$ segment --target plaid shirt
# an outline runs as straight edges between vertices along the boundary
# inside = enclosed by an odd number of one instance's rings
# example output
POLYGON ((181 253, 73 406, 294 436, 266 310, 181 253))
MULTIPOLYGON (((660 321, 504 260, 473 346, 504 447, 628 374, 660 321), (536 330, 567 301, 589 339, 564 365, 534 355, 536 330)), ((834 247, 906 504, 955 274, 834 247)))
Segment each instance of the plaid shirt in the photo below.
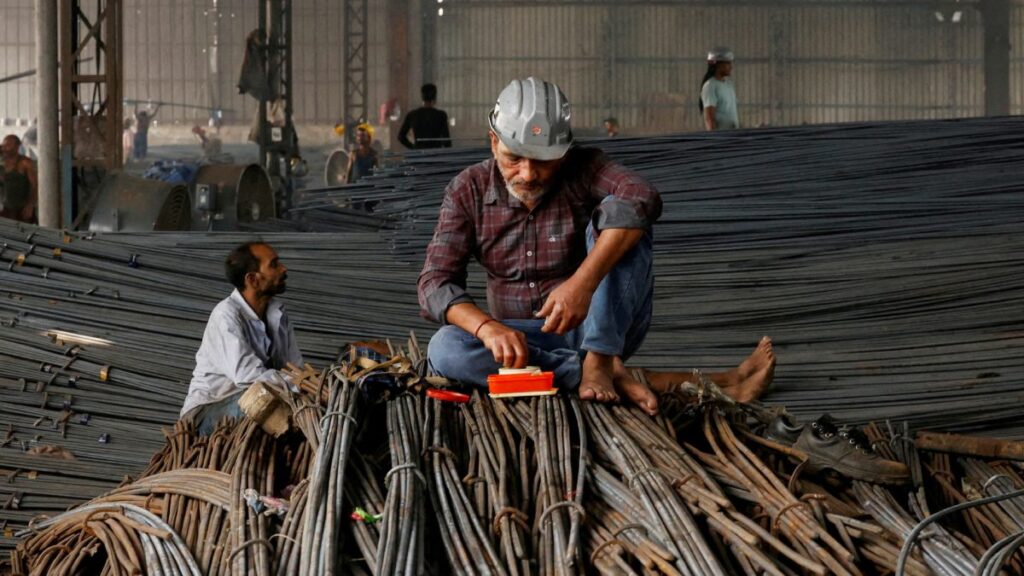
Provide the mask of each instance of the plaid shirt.
POLYGON ((428 247, 425 264, 418 281, 419 302, 424 316, 446 325, 446 311, 453 305, 473 301, 466 290, 467 264, 472 255, 487 271, 487 296, 489 312, 497 319, 532 319, 550 292, 571 276, 586 257, 586 228, 592 219, 597 230, 612 228, 649 228, 661 214, 662 204, 657 191, 637 174, 609 160, 598 149, 572 148, 559 173, 571 176, 557 181, 532 212, 510 194, 494 160, 490 159, 464 170, 448 184, 433 238, 428 247), (601 203, 610 194, 614 199, 601 203))

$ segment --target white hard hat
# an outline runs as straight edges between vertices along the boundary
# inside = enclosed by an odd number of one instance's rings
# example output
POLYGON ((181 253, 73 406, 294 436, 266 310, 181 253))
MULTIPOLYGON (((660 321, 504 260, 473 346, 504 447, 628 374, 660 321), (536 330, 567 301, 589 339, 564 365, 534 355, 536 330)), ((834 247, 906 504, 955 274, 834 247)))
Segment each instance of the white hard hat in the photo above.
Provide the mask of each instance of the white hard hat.
POLYGON ((511 152, 519 156, 542 161, 562 158, 568 150, 573 140, 570 122, 570 105, 564 93, 554 84, 532 77, 522 80, 514 80, 502 90, 493 111, 488 116, 490 128, 511 152))
POLYGON ((708 52, 707 59, 708 63, 727 62, 732 62, 734 59, 734 54, 728 47, 717 47, 708 52))

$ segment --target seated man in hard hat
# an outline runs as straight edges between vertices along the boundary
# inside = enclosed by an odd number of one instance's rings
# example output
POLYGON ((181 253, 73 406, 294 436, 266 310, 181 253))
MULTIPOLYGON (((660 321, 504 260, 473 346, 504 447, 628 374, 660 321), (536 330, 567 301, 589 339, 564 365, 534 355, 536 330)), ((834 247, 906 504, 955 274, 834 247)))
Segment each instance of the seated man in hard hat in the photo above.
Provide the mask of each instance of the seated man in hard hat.
POLYGON ((249 242, 239 246, 230 253, 225 264, 227 279, 237 288, 216 306, 210 316, 196 359, 196 365, 181 416, 193 419, 202 435, 209 435, 222 417, 242 417, 239 399, 251 383, 262 382, 285 390, 290 388, 291 381, 281 370, 291 364, 300 368, 304 363, 297 345, 294 333, 282 304, 274 297, 286 291, 287 270, 272 247, 262 242, 249 242))
MULTIPOLYGON (((637 174, 607 159, 599 150, 571 146, 570 107, 564 93, 556 85, 533 78, 514 81, 502 91, 489 117, 492 158, 466 169, 449 183, 418 285, 419 301, 425 315, 445 325, 432 338, 427 351, 432 368, 443 376, 481 386, 499 368, 532 365, 554 372, 557 386, 579 389, 581 399, 613 402, 622 396, 653 415, 658 409, 654 392, 627 371, 624 362, 638 349, 651 323, 653 286, 652 227, 663 209, 658 192, 637 174), (467 266, 471 256, 486 269, 489 314, 477 306, 466 290, 467 266)), ((767 338, 745 362, 731 372, 708 375, 735 398, 745 401, 758 397, 770 382, 775 361, 767 338)), ((646 381, 660 389, 693 376, 648 372, 646 381)))

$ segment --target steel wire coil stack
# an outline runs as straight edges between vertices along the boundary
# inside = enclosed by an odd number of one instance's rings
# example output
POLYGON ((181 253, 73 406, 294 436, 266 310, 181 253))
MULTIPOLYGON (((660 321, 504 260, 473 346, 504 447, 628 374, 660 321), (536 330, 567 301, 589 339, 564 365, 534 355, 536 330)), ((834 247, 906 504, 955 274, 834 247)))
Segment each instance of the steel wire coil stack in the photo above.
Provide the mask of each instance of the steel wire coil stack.
MULTIPOLYGON (((209 311, 231 290, 222 275, 223 258, 235 244, 258 237, 274 245, 291 272, 285 302, 307 360, 320 368, 336 361, 343 343, 368 338, 427 341, 434 327, 418 317, 415 283, 445 185, 458 171, 485 156, 481 149, 417 154, 353 187, 306 192, 298 205, 299 220, 264 223, 248 233, 69 234, 0 220, 0 470, 0 547, 27 542, 18 559, 48 573, 72 573, 95 549, 119 550, 117 574, 157 557, 162 573, 181 573, 194 562, 202 573, 290 573, 327 567, 393 573, 432 569, 524 574, 577 571, 695 573, 871 572, 895 567, 909 529, 931 511, 996 495, 1011 499, 958 513, 955 523, 928 534, 907 561, 908 573, 954 573, 1020 563, 1013 540, 1021 531, 1013 491, 1024 486, 1016 463, 903 449, 903 440, 922 428, 1021 438, 1019 399, 1023 391, 1024 203, 1019 119, 827 126, 594 142, 656 184, 665 199, 665 215, 655 228, 657 277, 654 325, 634 364, 650 367, 717 370, 734 365, 763 333, 772 335, 780 364, 767 401, 805 419, 827 411, 849 424, 891 420, 907 428, 898 435, 878 428, 875 435, 918 471, 915 495, 891 488, 818 486, 791 479, 795 462, 745 438, 733 412, 711 408, 657 423, 625 408, 480 400, 460 409, 409 395, 349 417, 379 423, 376 444, 358 435, 347 418, 296 418, 297 437, 276 441, 254 426, 225 427, 208 440, 175 423, 209 311), (322 426, 340 470, 315 485, 308 473, 319 453, 322 426), (271 518, 244 499, 245 488, 292 504, 271 518), (128 494, 76 516, 61 516, 66 510, 101 495, 128 494), (309 498, 331 508, 331 520, 308 520, 309 498), (330 541, 309 541, 312 526, 335 526, 330 541), (56 552, 91 537, 76 561, 56 552), (180 486, 187 482, 205 482, 207 496, 180 486), (370 520, 349 520, 357 506, 370 520)), ((326 394, 302 400, 323 413, 336 412, 326 394)), ((475 270, 470 285, 481 294, 482 274, 475 270)))

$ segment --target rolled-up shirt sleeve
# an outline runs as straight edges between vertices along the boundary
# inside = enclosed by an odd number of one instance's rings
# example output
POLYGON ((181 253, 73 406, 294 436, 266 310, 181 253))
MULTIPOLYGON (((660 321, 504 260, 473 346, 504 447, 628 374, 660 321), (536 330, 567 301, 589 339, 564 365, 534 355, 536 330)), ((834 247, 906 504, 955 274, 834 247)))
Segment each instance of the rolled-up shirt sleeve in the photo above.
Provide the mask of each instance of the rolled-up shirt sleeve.
POLYGON ((418 298, 423 316, 442 324, 447 324, 446 312, 454 304, 474 302, 466 290, 467 266, 475 240, 475 227, 467 207, 461 200, 460 187, 466 185, 455 179, 446 191, 433 237, 428 247, 424 267, 418 279, 418 298))
POLYGON ((656 189, 638 174, 616 163, 608 162, 597 174, 596 189, 602 198, 611 195, 613 199, 602 203, 596 208, 593 217, 595 227, 599 230, 614 228, 648 229, 655 223, 662 213, 662 201, 656 189))

